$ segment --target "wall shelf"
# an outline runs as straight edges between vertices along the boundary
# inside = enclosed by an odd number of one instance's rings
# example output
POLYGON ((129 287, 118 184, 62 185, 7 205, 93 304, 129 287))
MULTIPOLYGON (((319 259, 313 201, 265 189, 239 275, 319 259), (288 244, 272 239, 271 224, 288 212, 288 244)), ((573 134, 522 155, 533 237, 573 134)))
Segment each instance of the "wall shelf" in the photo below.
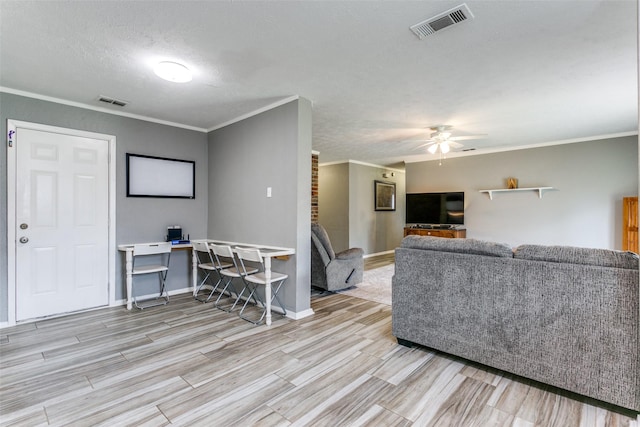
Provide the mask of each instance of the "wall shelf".
POLYGON ((490 199, 493 200, 493 193, 511 192, 526 191, 537 191, 540 199, 542 199, 543 191, 556 190, 554 187, 533 187, 531 188, 527 188, 505 189, 495 189, 479 190, 479 192, 484 193, 488 193, 490 199))

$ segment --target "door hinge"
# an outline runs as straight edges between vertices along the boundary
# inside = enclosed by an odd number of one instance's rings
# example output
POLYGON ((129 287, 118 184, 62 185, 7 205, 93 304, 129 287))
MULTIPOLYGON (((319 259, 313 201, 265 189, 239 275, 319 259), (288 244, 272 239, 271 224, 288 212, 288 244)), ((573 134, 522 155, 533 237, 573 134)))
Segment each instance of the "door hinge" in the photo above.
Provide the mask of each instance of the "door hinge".
POLYGON ((13 147, 13 137, 16 132, 14 130, 10 130, 8 133, 8 145, 9 147, 13 147))

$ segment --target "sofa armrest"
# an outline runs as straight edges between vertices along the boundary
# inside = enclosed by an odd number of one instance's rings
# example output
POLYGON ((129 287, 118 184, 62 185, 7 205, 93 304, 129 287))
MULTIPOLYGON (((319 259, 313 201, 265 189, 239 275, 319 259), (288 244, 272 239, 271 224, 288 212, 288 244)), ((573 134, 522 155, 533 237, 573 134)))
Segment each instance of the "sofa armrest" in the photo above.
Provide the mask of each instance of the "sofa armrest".
POLYGON ((327 290, 333 291, 348 288, 362 282, 363 278, 364 264, 363 251, 357 248, 343 251, 344 256, 349 256, 349 258, 343 258, 335 257, 326 268, 326 272, 327 290))
POLYGON ((358 258, 363 257, 364 253, 363 249, 359 248, 351 248, 344 251, 340 252, 336 254, 336 259, 344 260, 358 258))

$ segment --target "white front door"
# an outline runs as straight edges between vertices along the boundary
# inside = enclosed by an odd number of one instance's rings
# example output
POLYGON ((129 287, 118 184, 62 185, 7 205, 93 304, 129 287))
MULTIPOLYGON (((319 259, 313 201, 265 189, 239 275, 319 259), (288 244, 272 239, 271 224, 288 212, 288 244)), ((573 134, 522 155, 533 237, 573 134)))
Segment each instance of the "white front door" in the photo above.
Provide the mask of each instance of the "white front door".
POLYGON ((15 312, 17 321, 109 305, 109 141, 38 130, 18 128, 16 140, 15 247, 15 312))

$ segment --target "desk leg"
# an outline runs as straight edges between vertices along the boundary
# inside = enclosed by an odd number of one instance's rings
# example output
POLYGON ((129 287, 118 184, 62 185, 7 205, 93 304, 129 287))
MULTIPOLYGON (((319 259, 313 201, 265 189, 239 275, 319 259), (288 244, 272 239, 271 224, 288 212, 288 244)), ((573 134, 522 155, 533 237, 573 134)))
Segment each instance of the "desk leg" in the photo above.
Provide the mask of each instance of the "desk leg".
POLYGON ((127 249, 126 252, 125 266, 126 270, 126 290, 127 310, 132 310, 132 281, 133 259, 133 249, 127 249))
POLYGON ((266 280, 265 289, 266 317, 265 322, 267 326, 271 325, 271 257, 265 257, 265 278, 266 280))
POLYGON ((193 290, 193 294, 194 298, 196 297, 198 272, 198 261, 195 249, 191 249, 192 266, 191 279, 191 283, 193 290))

